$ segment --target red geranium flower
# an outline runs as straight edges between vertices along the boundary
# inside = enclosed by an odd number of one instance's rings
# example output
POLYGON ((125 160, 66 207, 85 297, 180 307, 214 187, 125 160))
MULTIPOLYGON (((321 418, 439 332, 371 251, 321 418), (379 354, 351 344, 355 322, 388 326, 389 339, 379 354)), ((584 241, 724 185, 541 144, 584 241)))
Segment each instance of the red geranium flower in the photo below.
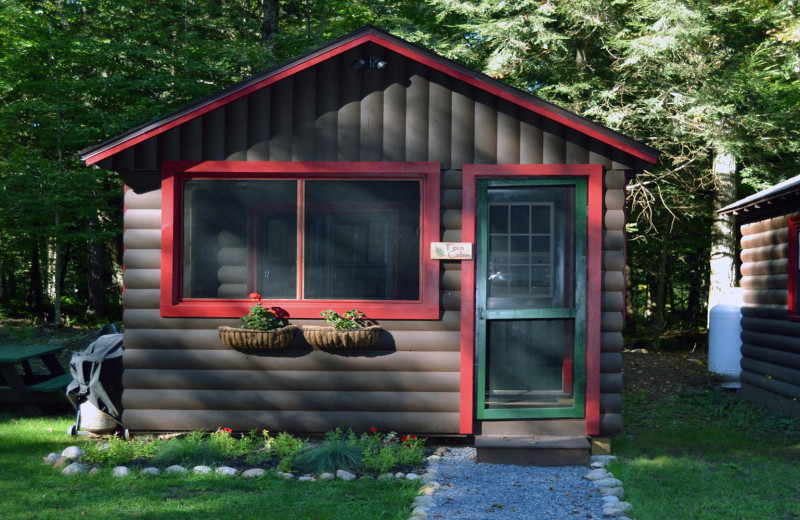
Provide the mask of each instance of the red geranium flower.
POLYGON ((374 427, 370 427, 369 431, 372 433, 377 433, 378 431, 378 429, 377 428, 373 426, 374 427))
POLYGON ((411 440, 415 440, 418 438, 414 435, 412 434, 407 437, 411 440))
POLYGON ((405 443, 407 441, 407 437, 406 436, 402 436, 400 439, 401 443, 405 443))
POLYGON ((251 299, 260 300, 262 299, 262 297, 259 293, 255 292, 251 293, 250 293, 248 297, 251 299))
POLYGON ((223 428, 218 428, 218 431, 221 432, 229 434, 232 434, 233 430, 230 428, 225 427, 223 428))

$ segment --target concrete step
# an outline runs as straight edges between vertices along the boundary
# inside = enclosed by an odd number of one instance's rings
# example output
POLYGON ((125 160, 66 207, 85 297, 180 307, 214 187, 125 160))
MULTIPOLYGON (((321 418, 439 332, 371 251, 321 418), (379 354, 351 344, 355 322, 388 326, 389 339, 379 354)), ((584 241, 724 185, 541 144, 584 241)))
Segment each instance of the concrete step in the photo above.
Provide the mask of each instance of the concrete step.
POLYGON ((480 435, 475 437, 475 445, 477 452, 477 462, 531 466, 584 466, 588 465, 592 445, 586 437, 568 437, 524 435, 480 435))

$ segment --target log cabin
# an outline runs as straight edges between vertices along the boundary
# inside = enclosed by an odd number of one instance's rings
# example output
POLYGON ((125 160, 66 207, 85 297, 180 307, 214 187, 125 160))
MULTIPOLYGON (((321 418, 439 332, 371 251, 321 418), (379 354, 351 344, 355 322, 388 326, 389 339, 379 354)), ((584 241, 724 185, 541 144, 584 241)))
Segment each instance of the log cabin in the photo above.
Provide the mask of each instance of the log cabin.
POLYGON ((474 437, 481 460, 508 460, 558 464, 583 459, 592 439, 598 447, 621 431, 626 181, 658 160, 655 149, 369 25, 349 35, 81 153, 84 163, 118 172, 125 181, 124 246, 124 426, 132 431, 216 429, 322 432, 335 427, 474 437), (235 326, 248 311, 250 291, 260 292, 266 306, 280 308, 296 326, 320 324, 320 311, 358 309, 383 327, 378 342, 367 350, 332 351, 314 348, 298 333, 288 349, 246 354, 223 345, 217 327, 235 326))
POLYGON ((795 417, 800 417, 800 295, 798 291, 800 262, 800 176, 796 176, 721 209, 719 215, 736 215, 741 235, 740 268, 744 304, 741 310, 741 396, 758 405, 779 410, 795 417))

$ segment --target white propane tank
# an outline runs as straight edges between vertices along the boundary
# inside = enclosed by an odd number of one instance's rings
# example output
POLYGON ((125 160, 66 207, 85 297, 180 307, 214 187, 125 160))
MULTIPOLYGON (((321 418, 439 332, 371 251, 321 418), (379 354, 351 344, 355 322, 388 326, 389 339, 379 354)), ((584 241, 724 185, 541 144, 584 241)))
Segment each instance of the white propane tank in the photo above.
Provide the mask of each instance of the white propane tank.
POLYGON ((708 338, 709 344, 709 371, 714 374, 717 379, 722 381, 722 386, 728 388, 740 388, 741 358, 741 309, 737 306, 721 304, 713 307, 710 312, 709 321, 709 334, 708 338))

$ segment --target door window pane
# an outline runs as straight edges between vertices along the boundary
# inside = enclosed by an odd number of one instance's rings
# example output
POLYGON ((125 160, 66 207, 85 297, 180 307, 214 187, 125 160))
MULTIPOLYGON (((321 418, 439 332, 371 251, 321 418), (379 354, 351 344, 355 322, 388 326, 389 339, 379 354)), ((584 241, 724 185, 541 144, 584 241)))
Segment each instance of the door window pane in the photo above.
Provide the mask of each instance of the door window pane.
POLYGON ((574 274, 574 187, 570 186, 532 187, 500 187, 488 189, 489 216, 488 235, 487 309, 538 308, 557 308, 570 307, 574 299, 572 293, 574 274))
POLYGON ((488 320, 487 325, 487 356, 485 404, 487 409, 540 408, 569 408, 573 406, 573 349, 574 319, 553 319, 521 320, 488 320))

